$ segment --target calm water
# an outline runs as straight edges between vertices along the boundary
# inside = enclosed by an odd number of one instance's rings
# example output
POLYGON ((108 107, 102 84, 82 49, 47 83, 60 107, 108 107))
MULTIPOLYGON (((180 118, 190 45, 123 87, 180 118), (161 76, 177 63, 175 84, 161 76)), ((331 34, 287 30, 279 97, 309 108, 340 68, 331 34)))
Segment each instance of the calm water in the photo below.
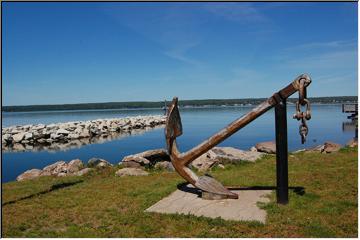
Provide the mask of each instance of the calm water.
MULTIPOLYGON (((2 182, 12 181, 21 173, 32 168, 41 168, 60 160, 69 161, 76 158, 86 161, 93 157, 99 157, 116 164, 125 156, 147 150, 165 147, 164 134, 163 129, 156 129, 145 133, 103 143, 87 145, 80 148, 56 152, 49 152, 45 151, 39 152, 2 153, 2 182)), ((344 144, 355 135, 351 125, 346 125, 350 120, 346 119, 347 115, 341 112, 341 105, 313 105, 312 110, 312 119, 308 122, 309 132, 306 144, 301 145, 298 133, 298 121, 292 119, 292 115, 295 111, 294 106, 288 106, 288 142, 289 150, 295 150, 320 144, 328 140, 344 144), (343 131, 343 123, 347 126, 343 131)), ((212 108, 190 109, 180 109, 183 126, 183 135, 177 139, 179 147, 183 152, 190 149, 216 132, 232 121, 251 110, 251 107, 235 107, 231 108, 212 108)), ((3 113, 2 126, 18 125, 38 123, 50 123, 103 118, 109 118, 141 115, 162 114, 161 109, 148 109, 144 110, 108 110, 41 112, 17 113, 3 113)), ((247 150, 258 142, 274 140, 274 112, 271 110, 223 142, 219 146, 231 146, 247 150)))

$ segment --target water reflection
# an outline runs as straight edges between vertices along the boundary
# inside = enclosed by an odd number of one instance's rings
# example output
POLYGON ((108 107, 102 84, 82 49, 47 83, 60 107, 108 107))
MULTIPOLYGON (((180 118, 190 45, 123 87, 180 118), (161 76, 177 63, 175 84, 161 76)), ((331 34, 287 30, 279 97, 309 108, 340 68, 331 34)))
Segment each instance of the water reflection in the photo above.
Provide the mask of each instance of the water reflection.
POLYGON ((342 122, 342 131, 345 132, 354 132, 354 138, 357 139, 358 137, 358 123, 356 119, 352 119, 351 121, 346 121, 342 122))

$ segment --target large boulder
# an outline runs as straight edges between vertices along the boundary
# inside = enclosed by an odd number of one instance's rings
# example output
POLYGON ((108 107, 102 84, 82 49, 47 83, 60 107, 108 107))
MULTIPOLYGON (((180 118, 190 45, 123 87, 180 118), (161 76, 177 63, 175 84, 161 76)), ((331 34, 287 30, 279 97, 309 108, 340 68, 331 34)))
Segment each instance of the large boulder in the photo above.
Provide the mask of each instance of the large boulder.
POLYGON ((27 132, 24 136, 24 137, 25 140, 29 140, 33 138, 33 134, 31 132, 27 132))
POLYGON ((64 135, 68 135, 70 132, 68 130, 60 128, 60 130, 59 128, 56 132, 57 135, 63 134, 64 135))
POLYGON ((71 160, 67 165, 67 172, 69 173, 73 173, 77 172, 81 170, 81 167, 82 169, 84 165, 83 162, 79 159, 73 159, 75 160, 71 160))
POLYGON ((61 172, 64 172, 67 166, 67 165, 65 161, 58 161, 54 163, 43 168, 43 172, 42 175, 56 175, 61 172))
POLYGON ((43 124, 39 124, 34 126, 31 128, 34 130, 41 130, 45 128, 46 126, 43 124))
POLYGON ((90 167, 102 168, 112 166, 112 164, 105 160, 100 158, 91 158, 88 162, 87 166, 90 167))
POLYGON ((215 166, 219 164, 236 163, 242 161, 246 161, 253 162, 261 158, 264 154, 259 152, 247 151, 240 150, 232 147, 215 147, 193 161, 191 165, 200 171, 204 172, 215 166))
POLYGON ((219 163, 219 159, 216 158, 216 154, 211 150, 209 150, 209 151, 203 154, 199 157, 194 160, 190 165, 202 172, 204 172, 211 168, 219 163))
POLYGON ((157 162, 154 167, 155 169, 164 170, 171 171, 171 172, 175 171, 175 169, 171 162, 165 161, 161 161, 163 162, 157 162))
POLYGON ((13 140, 13 138, 11 134, 5 133, 7 134, 2 135, 2 140, 3 140, 7 143, 11 143, 13 140))
POLYGON ((322 151, 320 152, 325 153, 329 153, 336 152, 340 150, 342 146, 339 144, 331 142, 330 143, 329 141, 324 143, 324 147, 322 151))
POLYGON ((143 170, 144 166, 143 167, 140 163, 133 161, 126 161, 124 162, 119 162, 119 166, 120 165, 127 168, 142 168, 143 170))
POLYGON ((248 151, 246 151, 238 149, 231 147, 216 147, 211 150, 216 154, 216 158, 218 158, 219 159, 221 163, 225 164, 226 163, 235 163, 241 161, 245 161, 254 162, 263 156, 264 154, 260 152, 248 151))
POLYGON ((74 133, 70 133, 68 136, 69 139, 78 139, 79 138, 79 134, 74 133))
POLYGON ((137 168, 122 168, 115 172, 115 175, 118 176, 122 177, 125 176, 145 176, 149 174, 149 173, 141 169, 137 168))
POLYGON ((15 134, 12 136, 13 140, 13 141, 17 143, 18 142, 20 142, 24 139, 26 132, 22 132, 15 134))
POLYGON ((42 171, 43 170, 35 169, 30 169, 32 170, 28 170, 23 173, 16 178, 17 181, 20 181, 32 179, 39 177, 42 171))
POLYGON ((136 166, 151 166, 155 165, 156 162, 166 161, 170 161, 170 157, 165 149, 157 149, 153 150, 150 150, 143 152, 137 154, 129 155, 123 158, 121 162, 126 165, 126 162, 134 162, 139 164, 136 166))
POLYGON ((257 150, 257 151, 271 154, 275 154, 276 152, 276 146, 275 142, 271 141, 267 141, 269 142, 265 142, 257 143, 255 146, 255 147, 257 150))
POLYGON ((92 171, 94 171, 94 169, 92 168, 83 168, 85 169, 81 169, 80 171, 73 173, 73 175, 80 176, 86 175, 87 174, 92 171))

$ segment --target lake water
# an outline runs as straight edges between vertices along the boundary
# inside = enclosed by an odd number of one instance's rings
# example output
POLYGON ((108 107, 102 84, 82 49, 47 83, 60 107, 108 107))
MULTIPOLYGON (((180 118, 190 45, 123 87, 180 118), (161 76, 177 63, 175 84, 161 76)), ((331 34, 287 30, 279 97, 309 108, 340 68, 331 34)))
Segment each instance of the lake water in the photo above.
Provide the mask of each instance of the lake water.
MULTIPOLYGON (((112 163, 117 164, 124 156, 147 150, 166 147, 163 127, 142 133, 102 143, 86 145, 80 148, 70 149, 64 151, 50 152, 46 151, 34 152, 2 152, 2 182, 14 181, 17 176, 28 169, 41 168, 60 160, 68 161, 78 158, 85 162, 92 157, 97 157, 105 159, 112 163)), ((341 110, 341 105, 312 105, 312 119, 308 121, 309 131, 306 143, 302 146, 298 132, 299 122, 292 119, 292 115, 295 111, 295 106, 288 105, 288 145, 290 151, 309 147, 321 144, 325 141, 332 141, 343 144, 355 136, 354 127, 341 110)), ((181 151, 185 151, 193 147, 252 109, 252 107, 226 107, 222 108, 192 108, 180 109, 183 126, 183 135, 178 138, 178 146, 181 151)), ((158 115, 163 113, 159 108, 139 110, 94 110, 72 111, 40 112, 10 113, 3 113, 2 120, 3 127, 14 125, 19 125, 41 123, 45 124, 81 120, 90 120, 102 118, 114 118, 139 115, 158 115)), ((259 142, 275 140, 274 119, 274 111, 271 110, 251 123, 220 144, 220 146, 230 146, 242 149, 248 149, 259 142)))

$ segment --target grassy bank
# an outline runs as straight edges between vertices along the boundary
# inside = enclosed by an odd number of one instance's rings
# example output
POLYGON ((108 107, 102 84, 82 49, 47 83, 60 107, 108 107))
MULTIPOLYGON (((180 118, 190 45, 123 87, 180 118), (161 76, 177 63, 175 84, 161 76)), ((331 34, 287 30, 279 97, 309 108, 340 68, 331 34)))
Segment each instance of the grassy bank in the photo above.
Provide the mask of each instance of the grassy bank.
MULTIPOLYGON (((167 215, 143 212, 144 210, 175 190, 183 180, 175 173, 153 172, 148 176, 118 178, 114 176, 115 168, 100 171, 85 177, 73 177, 59 178, 43 177, 37 180, 22 182, 14 182, 3 184, 2 207, 2 237, 9 237, 358 237, 357 170, 357 149, 344 149, 337 153, 325 155, 317 153, 297 153, 289 157, 289 184, 292 188, 290 192, 290 202, 287 206, 276 205, 274 191, 271 196, 271 203, 262 206, 268 213, 266 225, 255 222, 239 222, 182 215, 167 215)), ((211 174, 226 185, 250 186, 275 186, 275 158, 271 156, 255 162, 228 166, 224 169, 214 169, 211 174)))

